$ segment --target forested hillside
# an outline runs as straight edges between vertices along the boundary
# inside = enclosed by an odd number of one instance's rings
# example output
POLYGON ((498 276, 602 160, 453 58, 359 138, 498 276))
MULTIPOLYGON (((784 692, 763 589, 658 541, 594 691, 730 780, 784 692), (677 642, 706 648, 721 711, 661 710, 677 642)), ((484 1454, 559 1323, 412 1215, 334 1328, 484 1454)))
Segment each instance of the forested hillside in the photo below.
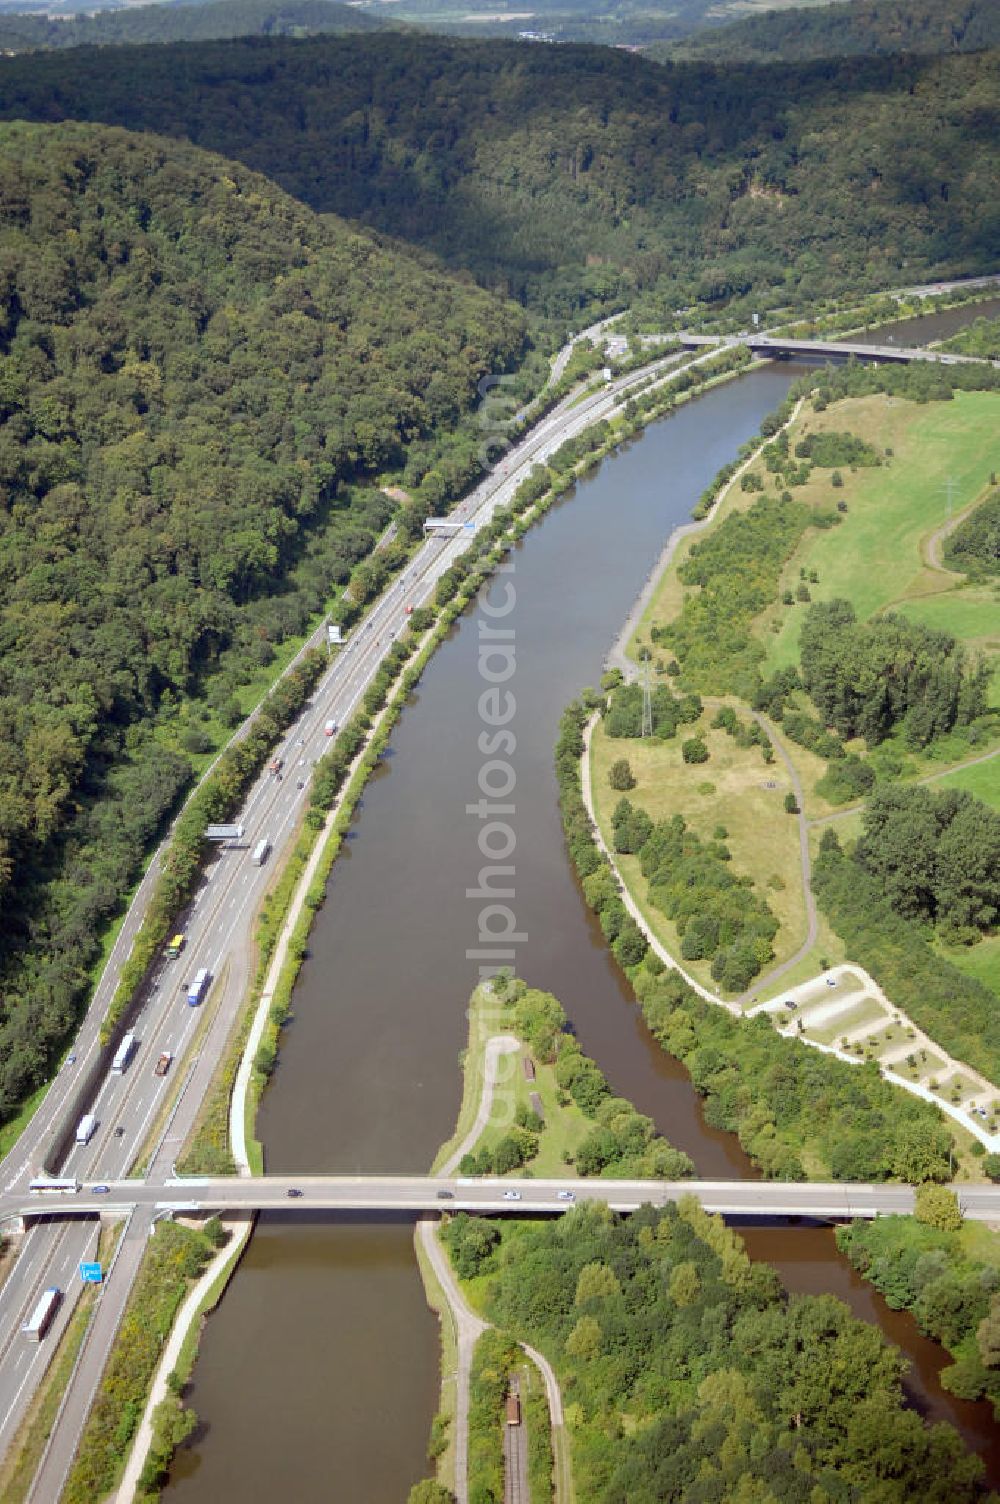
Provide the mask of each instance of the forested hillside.
POLYGON ((642 296, 668 312, 693 298, 724 299, 750 291, 766 305, 951 272, 993 269, 1000 232, 999 69, 995 53, 924 59, 877 58, 767 67, 658 66, 614 49, 467 42, 387 33, 379 38, 253 39, 188 48, 88 49, 15 58, 2 63, 3 111, 8 117, 82 117, 185 136, 263 171, 316 209, 334 211, 433 249, 485 282, 563 316, 593 303, 642 296))
POLYGON ((5 943, 0 963, 0 1115, 45 1074, 53 1044, 72 1022, 101 919, 113 910, 157 823, 190 773, 185 759, 148 736, 149 718, 194 688, 225 652, 266 666, 280 638, 299 630, 374 543, 392 509, 387 497, 348 485, 405 455, 407 444, 470 407, 480 374, 513 358, 523 340, 519 310, 306 209, 246 169, 182 144, 96 126, 0 127, 0 922, 5 943))
MULTIPOLYGON (((491 35, 509 37, 523 29, 550 41, 633 45, 647 43, 655 39, 678 39, 707 26, 713 27, 746 13, 746 0, 532 0, 529 15, 522 10, 498 7, 494 0, 363 0, 366 12, 418 24, 432 30, 479 37, 491 35)), ((822 5, 828 0, 811 0, 822 5)))
POLYGON ((0 14, 0 50, 11 52, 98 45, 209 40, 258 34, 301 36, 381 29, 382 20, 334 0, 211 0, 207 3, 183 5, 160 3, 54 20, 42 15, 0 14))
POLYGON ((695 58, 717 62, 788 61, 822 57, 901 52, 930 54, 973 51, 1000 45, 1000 9, 993 0, 837 0, 828 6, 777 10, 735 21, 723 27, 702 30, 676 43, 654 43, 647 54, 662 60, 695 58))

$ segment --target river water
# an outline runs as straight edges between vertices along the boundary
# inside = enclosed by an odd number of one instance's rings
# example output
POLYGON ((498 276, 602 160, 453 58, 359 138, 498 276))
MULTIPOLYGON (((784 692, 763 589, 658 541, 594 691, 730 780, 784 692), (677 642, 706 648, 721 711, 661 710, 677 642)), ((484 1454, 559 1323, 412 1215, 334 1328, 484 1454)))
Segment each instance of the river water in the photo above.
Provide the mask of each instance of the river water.
MULTIPOLYGON (((563 845, 552 759, 559 715, 569 699, 600 676, 602 661, 663 543, 716 473, 782 398, 800 368, 769 365, 706 395, 651 428, 550 512, 513 555, 513 572, 491 587, 493 612, 517 600, 502 618, 471 609, 436 655, 394 733, 390 754, 368 789, 313 930, 273 1083, 265 1096, 258 1124, 270 1171, 424 1170, 454 1126, 461 1089, 458 1055, 466 1040, 465 1004, 478 975, 482 898, 465 896, 480 883, 482 818, 466 809, 481 799, 480 696, 500 660, 481 660, 483 626, 513 627, 516 668, 506 686, 516 699, 513 812, 505 817, 517 840, 512 854, 517 970, 530 982, 559 996, 586 1050, 600 1062, 617 1093, 632 1099, 707 1177, 755 1175, 734 1137, 707 1128, 686 1072, 653 1043, 598 927, 584 905, 563 845)), ((438 1388, 436 1320, 427 1311, 412 1249, 412 1224, 290 1215, 263 1217, 235 1280, 204 1335, 189 1399, 202 1424, 177 1457, 169 1487, 178 1504, 210 1504, 227 1497, 258 1504, 293 1495, 297 1503, 398 1504, 425 1470, 424 1451, 438 1388)), ((987 1407, 954 1401, 936 1381, 942 1356, 905 1315, 895 1313, 838 1258, 830 1231, 785 1226, 745 1231, 750 1252, 775 1263, 791 1289, 832 1290, 904 1348, 913 1362, 908 1391, 923 1413, 955 1421, 1000 1479, 1000 1445, 987 1407)))

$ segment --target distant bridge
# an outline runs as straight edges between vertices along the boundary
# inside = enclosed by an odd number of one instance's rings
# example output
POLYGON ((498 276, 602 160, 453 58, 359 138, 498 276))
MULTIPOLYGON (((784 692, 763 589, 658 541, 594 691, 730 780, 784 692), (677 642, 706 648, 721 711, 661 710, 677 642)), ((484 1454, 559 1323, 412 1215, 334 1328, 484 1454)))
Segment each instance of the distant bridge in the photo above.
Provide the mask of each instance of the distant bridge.
POLYGON ((756 355, 773 358, 821 358, 825 360, 847 360, 851 358, 861 362, 904 363, 923 361, 947 365, 971 362, 977 364, 987 363, 975 357, 922 348, 898 346, 892 343, 874 344, 814 339, 798 339, 775 336, 751 334, 725 338, 683 333, 676 337, 684 347, 692 349, 718 345, 720 349, 742 344, 756 355))
MULTIPOLYGON (((841 1221, 914 1211, 914 1188, 899 1184, 779 1182, 772 1181, 634 1180, 570 1177, 558 1179, 361 1175, 281 1175, 256 1177, 184 1178, 153 1186, 138 1180, 111 1181, 98 1195, 90 1185, 77 1193, 7 1194, 0 1203, 0 1215, 29 1217, 90 1215, 135 1206, 151 1206, 165 1213, 298 1210, 387 1213, 463 1211, 484 1213, 553 1214, 588 1200, 603 1201, 617 1211, 633 1211, 646 1202, 657 1207, 694 1194, 708 1212, 753 1219, 796 1216, 841 1221)), ((954 1187, 967 1218, 1000 1221, 1000 1186, 964 1184, 954 1187)))

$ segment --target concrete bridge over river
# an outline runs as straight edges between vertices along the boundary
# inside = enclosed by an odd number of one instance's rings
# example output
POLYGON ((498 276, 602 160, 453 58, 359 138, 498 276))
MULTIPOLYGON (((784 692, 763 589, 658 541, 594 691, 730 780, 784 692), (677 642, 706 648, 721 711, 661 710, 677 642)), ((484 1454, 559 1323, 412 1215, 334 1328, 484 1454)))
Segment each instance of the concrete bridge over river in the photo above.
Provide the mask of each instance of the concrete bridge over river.
POLYGON ((676 337, 685 348, 728 347, 743 344, 755 355, 771 358, 841 360, 854 359, 863 363, 905 363, 920 361, 949 365, 963 363, 985 363, 975 357, 929 349, 898 346, 892 343, 883 344, 815 339, 796 339, 779 336, 752 334, 722 338, 706 335, 680 334, 676 337))
MULTIPOLYGON (((353 1213, 405 1213, 460 1210, 492 1214, 555 1214, 588 1200, 603 1201, 619 1212, 633 1211, 646 1202, 658 1207, 693 1193, 707 1211, 748 1219, 795 1216, 841 1221, 914 1211, 914 1189, 908 1185, 886 1184, 698 1180, 676 1181, 565 1177, 556 1179, 391 1175, 280 1175, 256 1177, 182 1178, 155 1185, 137 1179, 82 1187, 77 1193, 51 1191, 0 1198, 0 1217, 65 1218, 143 1207, 162 1213, 298 1210, 353 1213)), ((1000 1185, 963 1184, 954 1186, 966 1218, 1000 1222, 1000 1185)))

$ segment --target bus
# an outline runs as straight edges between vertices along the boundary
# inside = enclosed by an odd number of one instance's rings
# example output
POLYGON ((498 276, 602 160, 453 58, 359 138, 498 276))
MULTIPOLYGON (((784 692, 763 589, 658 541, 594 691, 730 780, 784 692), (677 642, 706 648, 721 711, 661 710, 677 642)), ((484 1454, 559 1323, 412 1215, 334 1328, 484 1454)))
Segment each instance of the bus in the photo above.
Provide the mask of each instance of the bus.
POLYGON ((44 1337, 57 1311, 62 1299, 62 1291, 57 1287, 50 1287, 41 1294, 31 1315, 21 1328, 23 1334, 29 1341, 40 1342, 44 1337))
POLYGON ((169 959, 175 959, 180 956, 185 944, 185 936, 182 932, 173 936, 166 949, 166 957, 169 959))
POLYGON ((78 1179, 42 1176, 30 1180, 28 1188, 30 1194, 75 1194, 80 1191, 81 1185, 78 1179))
POLYGON ((136 1043, 134 1031, 129 1031, 123 1037, 113 1059, 111 1069, 112 1074, 122 1075, 126 1069, 136 1043))
POLYGON ((200 1004, 210 979, 210 974, 207 968, 201 968, 189 984, 187 991, 187 1001, 190 1006, 194 1007, 200 1004))

